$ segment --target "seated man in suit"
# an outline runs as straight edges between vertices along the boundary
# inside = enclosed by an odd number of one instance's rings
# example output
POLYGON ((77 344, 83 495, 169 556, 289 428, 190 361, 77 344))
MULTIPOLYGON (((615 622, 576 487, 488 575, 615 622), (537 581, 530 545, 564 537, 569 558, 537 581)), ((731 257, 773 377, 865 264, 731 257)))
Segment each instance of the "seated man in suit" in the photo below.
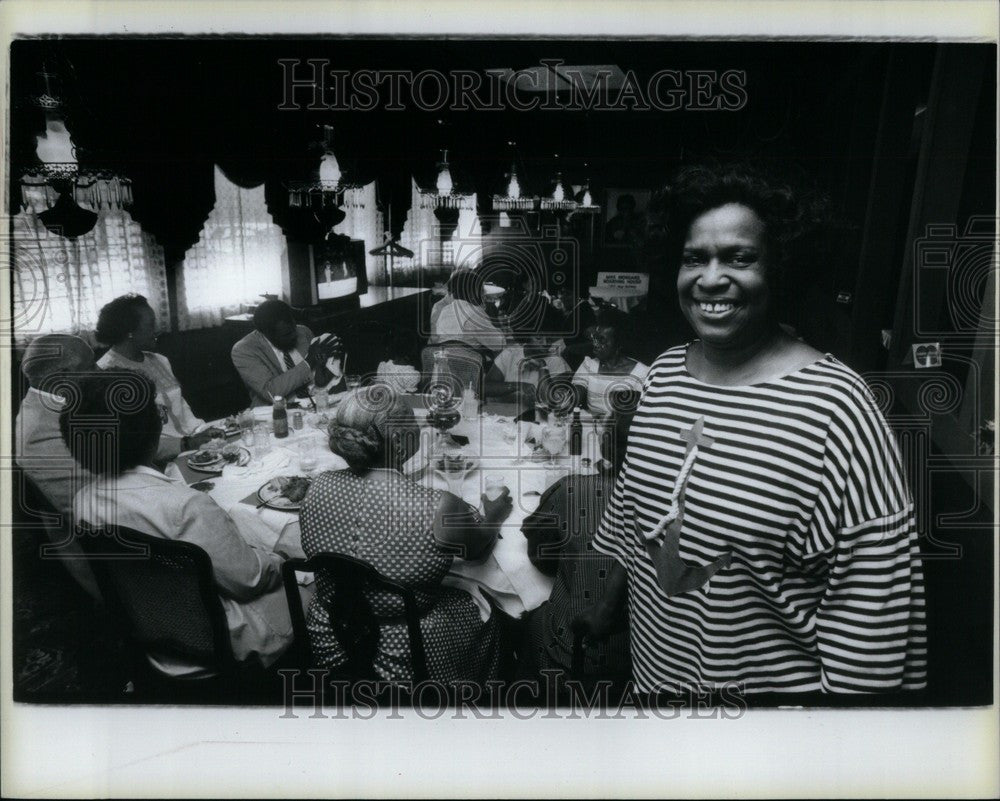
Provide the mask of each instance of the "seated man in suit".
POLYGON ((16 462, 26 476, 61 517, 60 521, 46 524, 46 533, 52 542, 45 554, 48 558, 61 558, 72 576, 94 599, 101 599, 92 571, 81 559, 82 551, 71 538, 72 503, 75 493, 93 477, 87 470, 76 463, 62 439, 59 427, 59 417, 67 398, 72 396, 71 384, 80 374, 96 371, 93 350, 79 337, 53 333, 36 338, 26 348, 21 367, 29 387, 16 416, 14 448, 16 462))
POLYGON ((307 397, 309 385, 315 383, 332 390, 343 388, 343 348, 336 335, 315 341, 309 328, 295 323, 292 309, 281 300, 268 300, 258 306, 253 316, 255 330, 237 342, 231 349, 232 361, 249 392, 253 406, 270 405, 276 395, 287 398, 307 397))
MULTIPOLYGON (((21 367, 29 387, 16 416, 14 449, 17 463, 27 477, 61 517, 61 521, 46 526, 47 535, 56 544, 46 550, 45 557, 62 559, 70 573, 91 595, 99 596, 92 572, 81 559, 82 551, 69 539, 73 497, 78 490, 92 478, 90 472, 76 463, 63 442, 59 429, 59 417, 67 398, 73 396, 75 379, 98 370, 91 347, 79 337, 62 334, 52 334, 37 337, 26 347, 21 367)), ((159 464, 169 462, 182 451, 198 447, 213 436, 210 430, 180 438, 169 435, 161 436, 156 458, 159 464)))

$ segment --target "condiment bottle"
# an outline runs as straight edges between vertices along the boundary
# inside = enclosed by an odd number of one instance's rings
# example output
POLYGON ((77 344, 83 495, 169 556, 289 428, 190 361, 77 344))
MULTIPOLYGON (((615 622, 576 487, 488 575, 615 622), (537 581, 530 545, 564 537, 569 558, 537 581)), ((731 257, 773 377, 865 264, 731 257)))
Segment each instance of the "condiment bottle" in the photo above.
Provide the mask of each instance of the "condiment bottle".
POLYGON ((275 437, 279 439, 287 437, 289 433, 286 404, 283 396, 274 396, 272 417, 273 423, 273 432, 275 437))

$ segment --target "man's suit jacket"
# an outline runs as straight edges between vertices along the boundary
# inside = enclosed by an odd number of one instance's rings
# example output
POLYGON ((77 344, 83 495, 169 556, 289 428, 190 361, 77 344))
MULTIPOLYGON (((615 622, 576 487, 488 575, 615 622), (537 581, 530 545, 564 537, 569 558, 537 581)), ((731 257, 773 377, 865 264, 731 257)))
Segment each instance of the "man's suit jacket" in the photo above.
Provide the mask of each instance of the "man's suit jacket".
MULTIPOLYGON (((311 383, 314 374, 307 362, 303 361, 290 370, 286 370, 284 364, 279 363, 272 345, 262 333, 255 330, 234 344, 231 350, 232 361, 250 395, 252 406, 270 405, 275 395, 286 397, 293 396, 298 389, 311 383)), ((313 335, 309 328, 298 324, 296 350, 305 358, 313 335)))
POLYGON ((57 546, 48 557, 61 560, 69 572, 91 596, 97 599, 101 597, 91 569, 82 559, 83 552, 78 543, 70 538, 74 495, 83 486, 92 480, 92 474, 76 462, 63 441, 59 426, 59 399, 30 388, 21 403, 15 422, 15 434, 14 449, 16 462, 27 477, 60 515, 60 519, 45 523, 47 536, 57 546))

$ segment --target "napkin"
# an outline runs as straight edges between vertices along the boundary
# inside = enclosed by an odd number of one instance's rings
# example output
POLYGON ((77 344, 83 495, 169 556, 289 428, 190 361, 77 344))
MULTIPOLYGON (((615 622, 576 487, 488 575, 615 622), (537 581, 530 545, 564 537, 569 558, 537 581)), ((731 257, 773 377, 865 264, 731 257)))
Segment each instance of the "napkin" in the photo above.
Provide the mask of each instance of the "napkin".
POLYGON ((291 454, 283 449, 275 449, 259 458, 253 458, 247 466, 228 465, 224 469, 224 474, 228 477, 245 477, 259 474, 274 475, 291 463, 291 454))

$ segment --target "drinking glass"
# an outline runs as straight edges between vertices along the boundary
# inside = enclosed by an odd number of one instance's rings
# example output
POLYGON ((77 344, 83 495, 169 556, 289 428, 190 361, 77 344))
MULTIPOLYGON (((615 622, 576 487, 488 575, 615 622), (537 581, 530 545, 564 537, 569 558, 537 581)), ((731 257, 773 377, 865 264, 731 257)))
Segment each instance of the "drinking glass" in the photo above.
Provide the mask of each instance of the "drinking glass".
POLYGON ((310 393, 313 401, 314 407, 316 412, 321 413, 326 410, 328 403, 328 394, 326 389, 322 387, 313 387, 310 393))
POLYGON ((556 456, 560 454, 567 441, 566 432, 566 427, 561 423, 554 421, 544 425, 542 441, 543 448, 550 454, 550 464, 556 464, 556 456))
POLYGON ((316 470, 318 463, 316 449, 316 444, 311 438, 307 438, 298 444, 299 466, 302 473, 306 475, 311 475, 316 470))
POLYGON ((487 499, 491 501, 497 500, 502 494, 505 484, 504 479, 502 475, 491 475, 486 477, 485 482, 485 494, 487 499))
POLYGON ((516 422, 512 421, 502 423, 502 437, 505 442, 511 444, 515 443, 518 439, 519 432, 519 428, 516 422))
MULTIPOLYGON (((252 408, 248 408, 242 411, 241 411, 238 417, 238 424, 244 436, 248 430, 252 432, 255 424, 255 420, 253 410, 252 408)), ((245 435, 243 440, 246 440, 245 435)))
POLYGON ((347 374, 345 378, 346 387, 348 391, 351 391, 358 388, 361 383, 361 377, 356 374, 347 374))
POLYGON ((253 451, 255 457, 260 458, 270 451, 271 446, 270 439, 270 432, 266 423, 258 423, 253 430, 253 451))

